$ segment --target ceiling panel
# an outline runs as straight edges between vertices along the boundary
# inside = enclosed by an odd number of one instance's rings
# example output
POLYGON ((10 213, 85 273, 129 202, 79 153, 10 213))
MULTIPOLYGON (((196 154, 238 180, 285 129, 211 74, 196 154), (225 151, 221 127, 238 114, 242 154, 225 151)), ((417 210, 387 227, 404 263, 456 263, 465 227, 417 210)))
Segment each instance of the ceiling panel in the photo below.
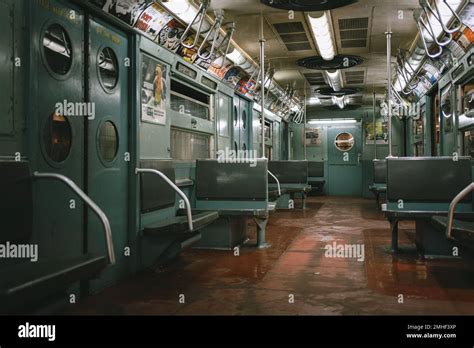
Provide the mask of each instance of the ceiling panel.
MULTIPOLYGON (((413 9, 419 7, 418 0, 359 0, 359 2, 330 12, 338 54, 350 54, 361 55, 364 59, 364 63, 346 71, 351 72, 364 71, 363 83, 353 75, 349 74, 350 80, 343 74, 344 83, 360 88, 364 103, 371 103, 373 89, 383 92, 386 85, 386 38, 385 33, 390 24, 393 32, 392 42, 393 62, 398 47, 408 48, 416 35, 416 25, 412 17, 413 9)), ((259 61, 259 43, 260 15, 264 15, 264 34, 266 41, 266 59, 276 70, 274 79, 284 88, 289 85, 294 86, 301 97, 306 94, 309 98, 312 94, 310 83, 305 74, 320 74, 320 72, 308 70, 297 65, 297 60, 309 56, 318 54, 305 13, 295 12, 292 18, 287 11, 270 8, 261 4, 259 0, 211 0, 211 9, 225 9, 225 21, 236 21, 237 29, 234 39, 255 61, 259 61)))

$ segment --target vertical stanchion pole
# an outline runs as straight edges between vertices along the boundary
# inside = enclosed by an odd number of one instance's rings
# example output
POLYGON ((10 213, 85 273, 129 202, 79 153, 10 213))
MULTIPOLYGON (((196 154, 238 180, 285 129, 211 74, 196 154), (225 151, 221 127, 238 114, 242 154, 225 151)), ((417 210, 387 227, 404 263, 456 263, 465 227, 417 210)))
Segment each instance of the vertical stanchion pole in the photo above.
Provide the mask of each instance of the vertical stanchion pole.
MULTIPOLYGON (((264 27, 264 18, 262 12, 261 16, 260 39, 260 61, 261 73, 260 71, 261 79, 261 116, 262 122, 261 126, 262 146, 262 158, 265 158, 265 93, 265 66, 264 62, 265 58, 265 50, 264 27)), ((257 248, 261 249, 269 247, 266 241, 265 228, 269 217, 262 219, 256 218, 258 227, 257 230, 257 248)))
POLYGON ((264 26, 264 18, 262 13, 261 15, 260 39, 260 54, 261 82, 262 80, 261 87, 261 114, 262 122, 261 126, 262 146, 262 158, 265 158, 265 100, 265 62, 264 64, 265 56, 265 49, 264 26))
POLYGON ((374 88, 373 93, 373 130, 374 148, 374 159, 377 159, 377 146, 376 137, 377 133, 376 128, 376 93, 374 88))
POLYGON ((392 82, 391 59, 391 41, 392 33, 390 27, 386 33, 387 39, 387 70, 388 84, 387 88, 388 100, 388 140, 389 152, 388 157, 392 157, 392 109, 391 104, 392 100, 392 87, 391 89, 392 82))
POLYGON ((306 93, 305 91, 304 102, 304 132, 303 136, 304 144, 304 159, 307 160, 307 141, 306 137, 307 123, 307 106, 306 93))

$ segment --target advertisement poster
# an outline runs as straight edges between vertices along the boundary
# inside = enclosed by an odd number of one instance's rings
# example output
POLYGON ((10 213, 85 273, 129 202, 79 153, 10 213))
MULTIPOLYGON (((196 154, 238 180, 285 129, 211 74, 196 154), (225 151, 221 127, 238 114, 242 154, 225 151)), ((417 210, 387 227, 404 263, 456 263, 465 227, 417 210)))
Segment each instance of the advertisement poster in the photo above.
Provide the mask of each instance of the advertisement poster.
POLYGON ((224 82, 228 84, 233 88, 236 88, 237 85, 246 74, 245 73, 241 68, 237 67, 232 67, 232 68, 228 70, 224 77, 223 83, 224 82))
MULTIPOLYGON (((191 48, 187 48, 183 46, 182 45, 177 53, 186 61, 192 64, 193 64, 197 57, 197 52, 198 48, 201 43, 201 39, 200 41, 199 39, 195 47, 191 48)), ((194 42, 195 38, 194 34, 187 36, 183 43, 187 45, 187 46, 191 46, 194 42)))
MULTIPOLYGON (((196 52, 196 59, 194 63, 196 65, 205 70, 208 70, 211 65, 212 61, 214 60, 215 56, 214 54, 209 57, 210 58, 204 59, 200 58, 196 52)), ((204 48, 201 53, 203 57, 205 57, 209 56, 209 52, 208 48, 204 48)))
POLYGON ((233 63, 229 60, 226 59, 226 60, 225 64, 222 64, 223 57, 222 56, 216 59, 215 59, 208 69, 208 72, 214 76, 222 80, 225 76, 228 71, 233 67, 233 63))
POLYGON ((144 0, 90 0, 91 3, 98 7, 123 21, 129 25, 133 26, 142 13, 146 8, 149 4, 144 0))
POLYGON ((311 147, 320 147, 322 144, 322 129, 320 128, 309 128, 311 129, 306 129, 306 146, 311 147))
MULTIPOLYGON (((376 119, 376 144, 379 145, 383 145, 388 144, 388 131, 387 124, 386 122, 382 122, 382 119, 378 119, 377 121, 376 119)), ((373 122, 367 122, 365 128, 366 139, 366 143, 367 145, 374 144, 374 129, 373 122)))
POLYGON ((242 94, 249 97, 252 97, 253 95, 257 90, 257 85, 255 80, 251 79, 250 80, 246 77, 243 77, 238 83, 236 87, 237 91, 242 94))
POLYGON ((135 28, 143 32, 153 41, 157 41, 161 30, 169 23, 172 19, 171 15, 167 14, 163 8, 156 3, 153 3, 144 10, 141 14, 139 18, 135 24, 135 28))
POLYGON ((142 109, 141 121, 164 125, 166 124, 166 94, 167 88, 166 83, 168 71, 167 72, 167 67, 161 64, 156 60, 148 56, 144 55, 142 65, 141 105, 142 109))
POLYGON ((182 25, 175 19, 170 20, 166 26, 160 31, 159 36, 159 44, 164 47, 175 53, 182 47, 178 44, 186 28, 182 25))

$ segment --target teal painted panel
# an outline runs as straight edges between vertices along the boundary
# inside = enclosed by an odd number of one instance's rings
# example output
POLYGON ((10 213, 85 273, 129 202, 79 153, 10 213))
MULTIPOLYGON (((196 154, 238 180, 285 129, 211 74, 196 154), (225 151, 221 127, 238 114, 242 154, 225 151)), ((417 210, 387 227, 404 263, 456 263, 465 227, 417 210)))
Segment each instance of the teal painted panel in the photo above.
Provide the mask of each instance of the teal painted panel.
MULTIPOLYGON (((444 211, 448 212, 450 203, 424 203, 426 202, 414 203, 408 202, 403 204, 403 208, 399 208, 397 202, 387 202, 387 210, 392 211, 444 211)), ((473 209, 472 204, 465 203, 461 203, 457 205, 455 212, 471 212, 473 209)))
POLYGON ((250 140, 250 134, 252 126, 251 121, 250 103, 246 100, 242 98, 239 98, 240 100, 239 104, 240 108, 239 112, 240 126, 240 150, 248 151, 251 147, 250 140))
POLYGON ((329 179, 327 183, 329 187, 329 195, 334 196, 347 196, 360 197, 362 193, 362 174, 361 167, 357 166, 335 165, 330 165, 328 175, 329 179))
POLYGON ((290 160, 305 160, 304 145, 304 125, 300 124, 300 125, 292 123, 290 125, 290 160))
POLYGON ((281 124, 281 160, 288 160, 289 158, 289 126, 287 122, 282 121, 281 124))
MULTIPOLYGON (((84 118, 73 115, 56 116, 53 121, 53 114, 58 113, 57 104, 65 100, 69 102, 82 102, 84 97, 83 84, 83 69, 84 59, 83 55, 84 29, 82 11, 75 9, 75 19, 63 15, 71 12, 72 8, 63 2, 51 0, 47 2, 31 1, 24 2, 29 6, 28 25, 30 51, 29 101, 27 111, 29 126, 28 131, 30 163, 33 171, 58 173, 68 177, 80 187, 84 189, 84 118), (46 57, 46 51, 43 46, 43 39, 48 28, 53 24, 60 25, 68 35, 71 43, 69 48, 71 60, 69 69, 63 74, 54 73, 46 57), (50 156, 58 152, 67 154, 62 162, 55 162, 50 156), (44 136, 51 128, 55 129, 50 136, 44 136), (48 153, 47 148, 55 149, 48 153)), ((41 180, 34 183, 34 243, 39 243, 39 259, 70 257, 81 255, 84 247, 83 220, 84 206, 80 198, 61 182, 50 180, 41 180)))
POLYGON ((362 196, 362 165, 360 161, 362 148, 361 133, 361 128, 358 124, 357 126, 329 126, 327 138, 328 156, 328 179, 329 195, 340 196, 362 196), (347 132, 353 135, 354 141, 354 145, 352 149, 343 152, 338 149, 335 144, 336 137, 342 132, 347 132))
POLYGON ((280 160, 281 156, 281 125, 279 122, 275 121, 271 124, 273 124, 273 156, 272 160, 280 160))
POLYGON ((330 126, 328 129, 328 136, 327 140, 328 148, 328 154, 329 164, 332 165, 336 164, 339 165, 357 165, 359 160, 360 160, 359 155, 361 155, 362 148, 361 139, 361 130, 360 126, 346 127, 334 127, 330 126), (347 151, 342 151, 338 149, 335 145, 336 137, 340 134, 345 132, 352 134, 355 142, 353 148, 347 151))
POLYGON ((211 201, 197 200, 196 203, 196 209, 209 210, 266 210, 268 205, 268 201, 211 201))
MULTIPOLYGON (((117 281, 128 274, 130 258, 124 255, 124 251, 128 244, 128 183, 129 177, 128 164, 125 160, 125 153, 129 151, 129 102, 129 69, 121 64, 129 55, 128 39, 126 35, 101 23, 90 20, 90 54, 89 58, 90 66, 90 88, 89 92, 90 100, 95 106, 96 117, 88 123, 88 177, 89 195, 98 204, 108 217, 111 225, 116 256, 116 265, 104 271, 101 275, 100 279, 91 281, 91 291, 95 292, 117 281), (110 80, 106 86, 99 70, 104 48, 108 49, 107 53, 116 57, 118 63, 116 67, 118 75, 115 87, 106 87, 113 85, 113 79, 109 76, 110 80), (113 140, 115 136, 117 143, 115 147, 108 142, 113 140)), ((92 212, 88 212, 88 252, 103 254, 106 249, 101 223, 92 212)))
POLYGON ((195 179, 195 175, 196 165, 195 161, 175 161, 175 166, 176 180, 183 179, 189 179, 193 180, 195 179))
POLYGON ((25 111, 25 107, 30 105, 24 102, 26 93, 31 91, 25 83, 25 76, 27 72, 28 59, 25 50, 26 45, 30 46, 30 41, 24 28, 25 9, 24 11, 25 2, 16 0, 0 0, 0 24, 1 28, 0 35, 0 82, 2 80, 0 98, 0 156, 12 158, 19 152, 24 157, 29 155, 26 146, 26 137, 25 126, 28 115, 25 111))
POLYGON ((232 132, 231 149, 235 150, 236 151, 240 149, 241 130, 240 123, 240 104, 239 97, 235 95, 234 94, 233 102, 234 104, 232 110, 232 132))
POLYGON ((362 196, 366 198, 372 198, 374 197, 373 193, 369 190, 369 186, 373 184, 373 182, 374 170, 373 163, 370 159, 370 161, 362 161, 362 170, 363 174, 362 185, 362 196))
POLYGON ((252 126, 252 150, 257 150, 258 156, 260 157, 262 156, 261 141, 261 126, 260 119, 261 113, 254 109, 252 109, 252 121, 253 119, 252 126))
POLYGON ((173 110, 169 110, 168 114, 171 119, 171 126, 174 128, 178 128, 190 131, 210 134, 214 135, 215 129, 214 122, 196 117, 192 117, 178 113, 173 110))
POLYGON ((0 46, 0 79, 2 86, 2 91, 0 94, 0 135, 12 135, 14 128, 14 60, 13 62, 14 54, 14 17, 13 4, 9 2, 0 1, 0 31, 1 35, 0 46))

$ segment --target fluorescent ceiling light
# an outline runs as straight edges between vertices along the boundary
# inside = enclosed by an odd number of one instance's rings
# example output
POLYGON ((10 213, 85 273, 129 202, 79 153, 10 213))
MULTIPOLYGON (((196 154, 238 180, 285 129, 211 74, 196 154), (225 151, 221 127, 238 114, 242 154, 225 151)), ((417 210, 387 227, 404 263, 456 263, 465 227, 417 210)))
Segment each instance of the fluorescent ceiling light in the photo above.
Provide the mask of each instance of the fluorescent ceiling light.
POLYGON ((342 80, 340 72, 340 70, 336 70, 332 71, 325 71, 329 84, 333 90, 337 92, 341 90, 342 86, 342 80))
POLYGON ((341 120, 335 119, 320 119, 318 120, 312 120, 308 121, 308 124, 353 124, 358 122, 357 120, 353 119, 339 119, 341 120))
POLYGON ((313 97, 309 99, 308 102, 309 105, 316 105, 321 103, 320 99, 317 97, 313 97))
POLYGON ((335 58, 336 52, 334 45, 334 42, 332 34, 332 26, 331 28, 328 12, 324 12, 319 16, 314 17, 308 14, 309 21, 317 46, 322 58, 326 60, 331 60, 335 58))

